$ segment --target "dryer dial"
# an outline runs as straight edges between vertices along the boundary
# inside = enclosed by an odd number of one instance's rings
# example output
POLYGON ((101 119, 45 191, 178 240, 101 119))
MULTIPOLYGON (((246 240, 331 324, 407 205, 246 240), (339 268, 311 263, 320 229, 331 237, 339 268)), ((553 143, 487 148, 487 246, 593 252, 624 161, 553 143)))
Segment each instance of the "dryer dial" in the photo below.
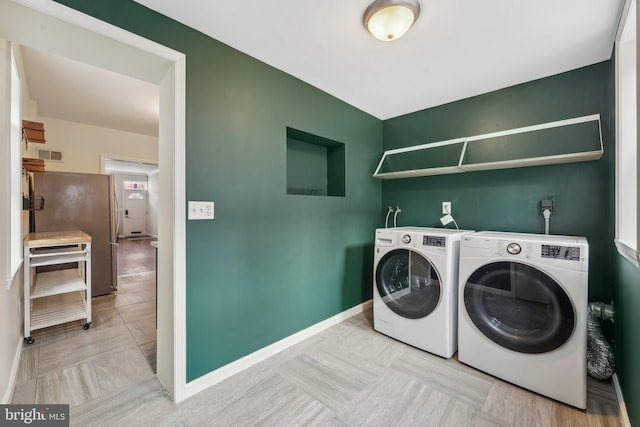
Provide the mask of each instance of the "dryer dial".
POLYGON ((406 234, 404 235, 403 235, 401 239, 402 243, 407 244, 409 244, 411 241, 412 240, 410 235, 406 234))
POLYGON ((507 252, 512 255, 516 255, 520 253, 521 251, 521 247, 519 244, 515 243, 509 243, 507 247, 507 252))

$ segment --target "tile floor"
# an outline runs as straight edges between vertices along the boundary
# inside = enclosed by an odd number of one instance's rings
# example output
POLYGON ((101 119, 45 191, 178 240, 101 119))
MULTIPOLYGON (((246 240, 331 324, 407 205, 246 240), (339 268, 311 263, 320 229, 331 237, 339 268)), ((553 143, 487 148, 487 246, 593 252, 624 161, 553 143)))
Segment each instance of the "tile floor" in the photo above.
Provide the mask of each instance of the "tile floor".
POLYGON ((79 321, 34 331, 32 335, 36 342, 31 345, 24 344, 13 400, 16 403, 68 403, 73 407, 135 383, 147 377, 154 378, 156 354, 155 305, 155 249, 150 246, 150 239, 120 242, 123 250, 118 263, 119 270, 118 291, 114 294, 92 298, 92 324, 89 330, 83 330, 79 321))
POLYGON ((83 331, 80 324, 72 323, 34 333, 35 343, 24 347, 14 399, 14 403, 69 403, 71 408, 71 425, 86 426, 134 425, 139 426, 335 426, 622 426, 612 383, 588 380, 588 408, 582 411, 529 392, 477 371, 451 359, 443 359, 408 346, 373 331, 370 311, 351 318, 226 380, 177 405, 173 404, 155 376, 149 363, 155 359, 155 335, 153 311, 153 271, 123 275, 117 294, 94 299, 94 322, 90 330, 83 331))

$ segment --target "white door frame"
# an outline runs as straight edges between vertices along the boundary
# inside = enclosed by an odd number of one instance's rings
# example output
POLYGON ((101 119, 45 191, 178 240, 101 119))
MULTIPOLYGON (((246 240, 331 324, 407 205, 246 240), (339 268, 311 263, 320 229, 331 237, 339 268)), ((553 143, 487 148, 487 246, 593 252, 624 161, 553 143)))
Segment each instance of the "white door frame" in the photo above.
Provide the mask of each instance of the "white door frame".
POLYGON ((158 255, 158 307, 157 376, 176 402, 186 399, 186 279, 185 144, 186 58, 183 54, 50 0, 0 0, 0 37, 16 43, 51 52, 65 57, 127 75, 160 85, 159 161, 162 166, 159 173, 159 185, 167 190, 159 194, 158 255))

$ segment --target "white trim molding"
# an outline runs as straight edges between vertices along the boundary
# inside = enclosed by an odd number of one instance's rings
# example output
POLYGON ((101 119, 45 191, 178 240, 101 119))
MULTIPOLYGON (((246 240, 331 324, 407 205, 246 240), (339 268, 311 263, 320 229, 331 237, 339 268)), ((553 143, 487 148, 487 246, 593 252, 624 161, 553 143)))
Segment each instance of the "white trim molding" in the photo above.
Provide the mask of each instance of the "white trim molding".
MULTIPOLYGON (((174 58, 173 79, 173 102, 171 106, 174 120, 164 120, 172 125, 173 155, 173 221, 171 227, 173 231, 173 244, 171 253, 173 264, 172 286, 173 290, 172 300, 173 314, 174 386, 174 400, 177 404, 187 398, 186 391, 187 342, 186 337, 187 326, 186 303, 186 180, 186 148, 186 57, 183 53, 174 58)), ((165 115, 161 114, 160 120, 164 119, 165 115)))
POLYGON ((360 304, 278 341, 202 376, 186 384, 186 398, 190 397, 214 385, 219 383, 232 376, 248 368, 321 332, 349 318, 371 309, 372 305, 372 299, 360 304))
POLYGON ((617 239, 614 240, 618 253, 630 262, 636 267, 640 268, 640 253, 623 242, 617 239))
POLYGON ((16 351, 10 376, 4 395, 2 399, 1 404, 9 404, 12 402, 13 396, 15 389, 17 377, 19 369, 22 351, 24 340, 24 336, 21 334, 19 337, 17 346, 16 347, 16 351))
POLYGON ((105 174, 107 160, 114 160, 127 162, 138 163, 142 163, 147 164, 156 165, 160 162, 157 157, 155 160, 146 158, 139 158, 121 155, 110 155, 102 153, 100 155, 100 173, 105 174))
POLYGON ((639 246, 640 242, 640 198, 638 194, 640 187, 640 168, 640 150, 637 150, 638 121, 637 94, 638 84, 637 63, 636 22, 636 0, 625 0, 616 36, 614 56, 615 60, 615 100, 616 104, 615 145, 615 235, 614 241, 619 254, 638 268, 640 261, 639 246))

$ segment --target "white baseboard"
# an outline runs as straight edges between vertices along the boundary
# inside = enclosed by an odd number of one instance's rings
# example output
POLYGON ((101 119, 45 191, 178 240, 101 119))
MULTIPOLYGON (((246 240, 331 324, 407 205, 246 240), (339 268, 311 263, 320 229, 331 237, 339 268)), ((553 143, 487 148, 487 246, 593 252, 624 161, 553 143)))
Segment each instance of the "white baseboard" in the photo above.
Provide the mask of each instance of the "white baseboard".
POLYGON ((363 312, 371 308, 372 304, 372 300, 367 301, 298 332, 233 362, 219 368, 186 384, 185 394, 185 398, 192 396, 248 368, 274 355, 347 319, 363 312))
POLYGON ((619 404, 619 409, 621 417, 625 427, 631 427, 631 423, 628 414, 622 392, 617 375, 614 373, 612 378, 614 387, 617 397, 619 404))
POLYGON ((7 384, 7 388, 2 399, 1 404, 10 404, 12 400, 15 388, 17 376, 19 369, 20 363, 23 344, 24 340, 22 334, 21 334, 18 342, 15 354, 12 368, 9 380, 7 384))

